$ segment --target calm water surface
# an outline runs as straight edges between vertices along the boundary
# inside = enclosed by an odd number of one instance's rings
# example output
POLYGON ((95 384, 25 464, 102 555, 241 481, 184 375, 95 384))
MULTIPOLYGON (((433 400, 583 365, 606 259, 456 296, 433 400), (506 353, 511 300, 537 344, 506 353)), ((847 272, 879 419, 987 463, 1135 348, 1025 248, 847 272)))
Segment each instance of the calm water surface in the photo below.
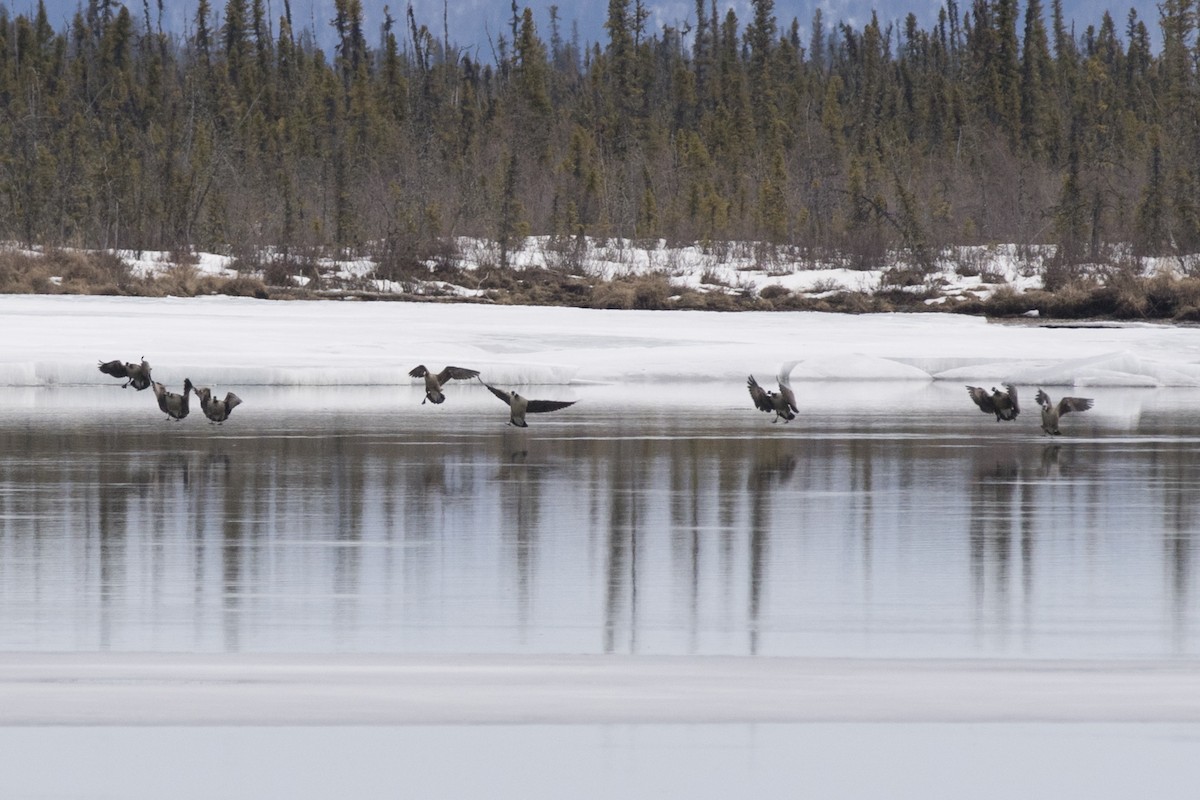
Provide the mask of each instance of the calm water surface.
POLYGON ((823 385, 801 387, 801 418, 785 427, 754 411, 740 386, 546 387, 530 395, 580 400, 571 410, 531 417, 527 431, 505 427, 506 409, 479 387, 453 385, 445 406, 422 406, 416 388, 239 389, 246 402, 223 427, 211 426, 196 412, 182 423, 165 422, 149 394, 111 388, 0 390, 0 650, 15 651, 111 650, 172 651, 623 653, 893 656, 1170 657, 1200 655, 1194 555, 1200 508, 1200 420, 1186 391, 1094 389, 1095 410, 1065 418, 1061 440, 1040 435, 1032 400, 1016 424, 999 424, 973 410, 961 385, 823 385))

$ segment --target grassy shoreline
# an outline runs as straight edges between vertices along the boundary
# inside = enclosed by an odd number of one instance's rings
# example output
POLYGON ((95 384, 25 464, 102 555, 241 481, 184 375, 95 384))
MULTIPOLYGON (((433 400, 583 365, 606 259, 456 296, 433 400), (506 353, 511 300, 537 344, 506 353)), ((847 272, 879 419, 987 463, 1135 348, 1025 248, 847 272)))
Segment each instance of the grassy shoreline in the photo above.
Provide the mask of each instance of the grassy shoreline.
POLYGON ((1200 323, 1200 279, 1172 266, 1125 263, 1118 266, 1078 268, 1065 275, 1052 265, 1024 263, 1006 268, 1014 280, 993 262, 965 258, 936 272, 916 270, 900 262, 876 272, 840 270, 841 279, 818 277, 832 272, 811 261, 777 261, 764 267, 755 261, 729 265, 668 255, 661 263, 609 262, 581 259, 572 264, 549 265, 543 251, 504 268, 490 260, 486 251, 471 253, 461 249, 440 259, 397 266, 364 259, 345 261, 310 256, 302 258, 258 255, 250 258, 160 254, 148 260, 139 254, 62 249, 24 250, 11 247, 0 252, 0 294, 79 294, 156 297, 222 295, 275 299, 353 299, 367 301, 452 302, 615 309, 741 311, 815 311, 856 314, 899 311, 966 314, 1002 318, 1149 320, 1200 323), (858 276, 862 288, 848 288, 845 275, 858 276), (787 280, 809 277, 806 286, 788 286, 787 280))

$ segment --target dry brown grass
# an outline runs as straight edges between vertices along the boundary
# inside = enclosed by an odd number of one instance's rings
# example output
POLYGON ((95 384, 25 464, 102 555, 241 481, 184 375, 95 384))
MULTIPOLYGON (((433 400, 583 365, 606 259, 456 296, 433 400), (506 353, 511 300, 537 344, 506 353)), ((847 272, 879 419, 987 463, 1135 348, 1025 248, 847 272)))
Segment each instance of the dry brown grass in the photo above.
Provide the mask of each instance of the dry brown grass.
POLYGON ((195 267, 196 259, 183 259, 159 275, 148 277, 136 277, 125 262, 113 253, 53 250, 40 255, 9 250, 0 252, 0 293, 123 295, 149 296, 223 294, 238 296, 270 297, 269 292, 261 280, 246 276, 228 278, 200 273, 195 267))
MULTIPOLYGON (((1036 311, 1042 318, 1164 319, 1200 323, 1200 277, 1142 276, 1131 270, 1114 270, 1103 276, 1062 280, 1055 291, 1039 290, 1020 292, 1003 283, 988 299, 954 299, 932 306, 923 301, 941 296, 941 288, 919 278, 916 271, 893 271, 874 293, 842 291, 817 299, 773 283, 756 292, 725 287, 708 291, 673 286, 665 272, 625 276, 604 280, 559 269, 462 270, 449 249, 439 254, 442 258, 420 264, 421 277, 411 274, 402 294, 379 294, 370 286, 350 284, 332 275, 318 275, 316 257, 237 263, 240 274, 231 278, 199 272, 195 256, 181 252, 168 268, 151 277, 138 277, 116 254, 52 249, 43 254, 0 249, 0 293, 91 294, 158 296, 190 296, 219 294, 266 299, 311 298, 359 293, 371 299, 440 299, 437 291, 419 291, 432 276, 452 284, 485 289, 488 295, 481 302, 616 309, 688 309, 722 311, 761 310, 809 310, 858 314, 895 311, 946 312, 1013 317, 1036 311), (308 274, 314 281, 305 287, 295 286, 295 274, 308 274)), ((461 300, 447 293, 441 299, 448 302, 461 300)))
POLYGON ((44 293, 61 290, 50 281, 52 276, 49 266, 43 258, 30 256, 18 251, 0 251, 0 293, 44 293))
POLYGON ((1200 279, 1188 277, 1178 278, 1167 275, 1146 277, 1120 272, 1110 275, 1106 283, 1082 279, 1063 284, 1054 291, 1038 290, 1018 293, 1006 286, 1001 287, 987 300, 961 304, 952 309, 963 313, 980 313, 998 317, 1018 316, 1035 309, 1043 318, 1074 319, 1146 319, 1196 321, 1200 316, 1200 279))

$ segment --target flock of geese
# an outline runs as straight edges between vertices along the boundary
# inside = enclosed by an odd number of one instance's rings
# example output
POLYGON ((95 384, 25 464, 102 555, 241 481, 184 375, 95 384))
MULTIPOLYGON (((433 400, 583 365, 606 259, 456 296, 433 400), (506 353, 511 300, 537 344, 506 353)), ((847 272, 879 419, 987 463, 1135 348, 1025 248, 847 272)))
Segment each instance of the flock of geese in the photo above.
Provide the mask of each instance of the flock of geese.
MULTIPOLYGON (((968 393, 982 413, 994 413, 997 421, 1013 421, 1020 413, 1019 399, 1016 387, 1011 384, 1004 384, 1005 391, 1002 392, 993 387, 990 393, 981 387, 967 386, 968 393)), ((1056 405, 1040 387, 1035 398, 1041 409, 1041 427, 1048 435, 1060 435, 1059 421, 1062 416, 1071 412, 1085 412, 1093 406, 1092 398, 1062 397, 1056 405)))
POLYGON ((433 373, 423 365, 419 365, 407 373, 413 378, 424 378, 426 395, 421 404, 427 401, 437 404, 442 403, 446 400, 441 388, 450 380, 468 380, 472 378, 478 379, 492 394, 509 406, 510 412, 509 424, 523 428, 528 427, 525 417, 527 413, 544 413, 559 410, 573 405, 575 401, 556 401, 528 399, 513 391, 499 389, 483 381, 478 370, 450 366, 446 366, 440 373, 433 373))
MULTIPOLYGON (((242 401, 234 392, 227 392, 223 399, 214 396, 210 388, 195 386, 185 377, 182 394, 168 391, 163 384, 152 380, 150 363, 143 357, 139 363, 116 360, 98 363, 101 373, 126 380, 122 388, 131 386, 139 391, 152 387, 159 407, 170 420, 181 420, 188 416, 190 395, 194 393, 199 399, 203 413, 213 423, 222 424, 242 401)), ((449 381, 477 379, 494 395, 509 407, 509 425, 527 428, 526 414, 556 411, 573 405, 575 401, 530 400, 514 391, 497 388, 483 381, 478 370, 448 365, 436 373, 421 364, 409 371, 408 376, 424 379, 425 397, 421 403, 445 403, 444 387, 449 381)), ((790 368, 795 362, 782 368, 777 378, 778 392, 763 388, 752 375, 748 376, 747 387, 756 409, 773 414, 772 424, 782 420, 786 423, 794 419, 799 410, 790 381, 790 368)), ((997 421, 1014 421, 1020 413, 1018 391, 1012 384, 1004 384, 1005 392, 993 387, 991 392, 977 386, 966 386, 969 396, 982 412, 994 414, 997 421)), ((1039 389, 1035 398, 1041 409, 1041 427, 1048 435, 1060 435, 1059 420, 1066 413, 1087 411, 1094 405, 1091 398, 1063 397, 1056 405, 1043 390, 1039 389)))
MULTIPOLYGON (((794 363, 784 365, 777 377, 778 383, 778 392, 764 389, 751 374, 747 380, 747 387, 756 408, 763 412, 775 414, 772 424, 782 419, 785 423, 794 419, 798 410, 795 395, 790 384, 790 369, 794 363)), ((981 387, 966 386, 969 395, 982 413, 994 413, 997 421, 1014 421, 1020 413, 1019 397, 1016 387, 1011 384, 1004 384, 1005 392, 993 387, 990 393, 981 387)), ((1043 390, 1039 389, 1035 399, 1041 409, 1041 428, 1048 435, 1061 435, 1059 421, 1062 416, 1071 412, 1084 412, 1093 407, 1092 398, 1063 397, 1056 405, 1043 390)))
MULTIPOLYGON (((213 423, 219 424, 228 419, 234 408, 244 402, 235 394, 229 391, 223 399, 216 398, 209 387, 196 387, 188 377, 184 379, 182 394, 168 391, 163 384, 151 379, 152 367, 143 356, 139 363, 116 360, 98 362, 100 372, 126 381, 121 388, 132 387, 139 391, 152 387, 160 410, 166 414, 168 420, 178 421, 188 417, 190 410, 190 396, 194 393, 199 399, 203 413, 213 423)), ((479 371, 448 365, 440 372, 434 373, 421 364, 407 373, 412 377, 425 379, 425 398, 421 401, 441 404, 446 400, 442 387, 451 380, 479 379, 487 389, 510 408, 509 424, 518 427, 528 427, 525 414, 550 412, 573 405, 575 401, 557 401, 528 399, 514 391, 499 389, 482 381, 479 371)))
POLYGON ((203 413, 213 423, 223 423, 242 400, 232 392, 228 392, 223 399, 215 398, 210 388, 194 386, 190 380, 185 377, 182 394, 168 391, 163 384, 152 380, 150 363, 143 357, 139 363, 117 361, 99 362, 99 370, 106 375, 127 379, 122 388, 131 386, 139 391, 152 387, 160 410, 167 414, 167 419, 181 420, 189 415, 190 397, 193 391, 199 399, 203 413))

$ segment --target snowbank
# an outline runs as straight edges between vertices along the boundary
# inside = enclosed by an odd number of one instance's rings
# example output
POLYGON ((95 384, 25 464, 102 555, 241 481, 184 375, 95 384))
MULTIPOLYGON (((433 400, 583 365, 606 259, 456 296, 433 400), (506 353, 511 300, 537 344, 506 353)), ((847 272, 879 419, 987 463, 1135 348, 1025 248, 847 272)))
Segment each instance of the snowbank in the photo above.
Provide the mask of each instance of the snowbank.
POLYGON ((516 384, 744 381, 747 374, 774 376, 782 362, 797 361, 792 381, 944 381, 1072 386, 1195 386, 1200 384, 1200 330, 1163 325, 1052 328, 1028 324, 996 324, 974 317, 928 314, 839 315, 804 312, 607 311, 590 309, 337 301, 267 301, 233 297, 139 298, 72 296, 0 296, 0 336, 7 346, 0 354, 0 386, 111 385, 113 380, 96 370, 98 360, 150 360, 156 379, 173 386, 185 378, 216 387, 258 385, 300 386, 417 385, 406 373, 420 362, 437 371, 448 364, 480 369, 491 383, 516 384))

